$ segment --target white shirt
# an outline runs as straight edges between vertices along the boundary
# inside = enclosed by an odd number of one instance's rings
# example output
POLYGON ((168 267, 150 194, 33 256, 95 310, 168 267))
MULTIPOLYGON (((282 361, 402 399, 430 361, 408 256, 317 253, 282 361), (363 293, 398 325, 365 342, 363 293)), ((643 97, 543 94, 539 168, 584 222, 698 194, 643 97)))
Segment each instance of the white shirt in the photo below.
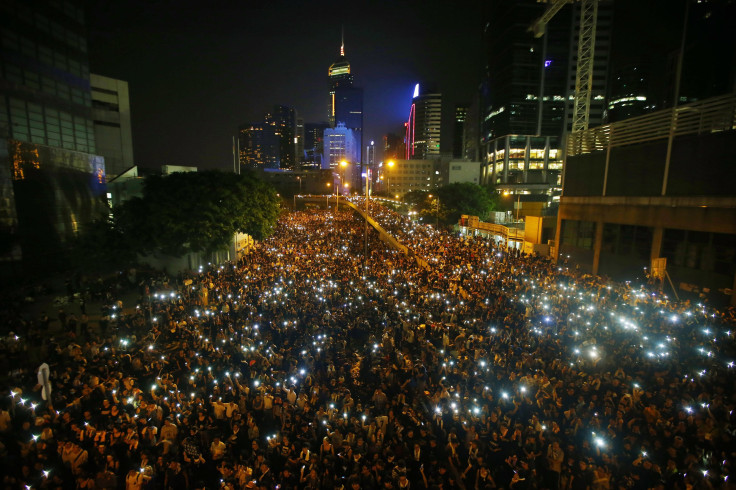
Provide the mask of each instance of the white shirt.
POLYGON ((39 366, 37 375, 38 383, 42 388, 41 392, 43 401, 47 401, 50 396, 52 390, 50 380, 50 369, 48 364, 44 363, 39 366))

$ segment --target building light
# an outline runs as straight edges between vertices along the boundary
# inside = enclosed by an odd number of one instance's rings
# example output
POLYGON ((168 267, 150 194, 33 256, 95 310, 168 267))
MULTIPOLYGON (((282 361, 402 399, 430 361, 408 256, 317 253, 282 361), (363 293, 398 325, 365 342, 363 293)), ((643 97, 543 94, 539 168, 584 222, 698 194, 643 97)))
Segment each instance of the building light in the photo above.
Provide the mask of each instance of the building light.
POLYGON ((418 82, 415 86, 413 96, 413 98, 415 98, 419 96, 419 84, 418 82))

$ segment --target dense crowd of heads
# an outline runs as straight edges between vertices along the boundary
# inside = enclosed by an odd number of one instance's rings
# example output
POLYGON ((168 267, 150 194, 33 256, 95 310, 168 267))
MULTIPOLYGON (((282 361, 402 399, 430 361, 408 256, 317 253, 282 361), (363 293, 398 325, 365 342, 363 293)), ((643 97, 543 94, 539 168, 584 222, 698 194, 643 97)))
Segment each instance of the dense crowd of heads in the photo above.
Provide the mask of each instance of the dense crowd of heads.
POLYGON ((259 244, 239 262, 215 266, 175 278, 159 275, 140 282, 140 303, 132 310, 114 302, 99 326, 86 327, 77 343, 50 342, 41 334, 5 338, 5 351, 15 353, 0 415, 4 485, 8 488, 217 488, 467 488, 727 488, 734 457, 733 311, 717 312, 701 304, 672 303, 655 291, 605 281, 537 256, 528 256, 483 238, 459 237, 416 224, 372 202, 369 214, 410 249, 407 255, 386 246, 371 229, 366 256, 364 223, 350 211, 285 214, 274 236, 259 244), (23 342, 42 343, 42 364, 28 365, 23 342))

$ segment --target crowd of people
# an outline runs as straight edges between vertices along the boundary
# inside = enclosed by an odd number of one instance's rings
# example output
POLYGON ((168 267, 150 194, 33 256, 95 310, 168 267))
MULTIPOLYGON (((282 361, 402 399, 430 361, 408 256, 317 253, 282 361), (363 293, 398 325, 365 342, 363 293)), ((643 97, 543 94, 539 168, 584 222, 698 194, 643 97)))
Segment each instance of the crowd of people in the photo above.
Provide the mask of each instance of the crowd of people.
POLYGON ((212 266, 175 278, 160 274, 140 282, 140 303, 130 310, 114 302, 101 325, 91 325, 70 342, 15 334, 4 339, 3 348, 16 354, 0 404, 0 446, 4 488, 142 488, 389 489, 393 488, 488 489, 729 488, 734 455, 734 311, 718 312, 702 304, 674 303, 656 292, 587 275, 543 257, 525 255, 482 237, 464 237, 418 225, 372 202, 369 214, 410 249, 408 255, 389 247, 371 231, 365 248, 365 224, 349 210, 296 212, 284 215, 275 234, 236 263, 212 266), (25 342, 43 342, 41 365, 23 356, 25 342))

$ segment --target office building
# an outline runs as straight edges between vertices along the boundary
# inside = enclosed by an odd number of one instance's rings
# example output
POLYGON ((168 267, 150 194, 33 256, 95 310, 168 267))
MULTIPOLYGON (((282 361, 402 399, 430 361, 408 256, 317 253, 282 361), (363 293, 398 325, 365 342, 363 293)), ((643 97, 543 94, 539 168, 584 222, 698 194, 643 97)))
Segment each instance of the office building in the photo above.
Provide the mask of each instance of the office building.
POLYGON ((59 265, 65 245, 88 223, 107 214, 104 158, 97 155, 88 63, 86 32, 83 6, 78 2, 24 1, 8 0, 0 5, 0 184, 0 230, 8 240, 3 263, 10 264, 23 260, 24 273, 36 268, 59 265))
MULTIPOLYGON (((549 5, 532 0, 521 0, 512 2, 491 2, 486 5, 486 19, 485 38, 487 76, 481 85, 481 95, 479 107, 480 154, 483 164, 483 183, 502 185, 512 189, 525 190, 551 195, 560 194, 560 165, 548 163, 556 160, 552 153, 561 154, 563 136, 571 127, 575 89, 580 8, 578 3, 565 6, 546 24, 545 34, 537 39, 529 29, 533 22, 542 15, 549 5), (542 164, 532 162, 542 159, 542 164)), ((598 8, 589 121, 590 126, 601 124, 604 116, 613 11, 613 3, 608 0, 599 0, 598 8)))
POLYGON ((242 167, 253 169, 261 169, 265 168, 274 169, 281 168, 292 169, 298 166, 297 149, 300 145, 298 134, 298 116, 295 109, 287 106, 275 105, 271 111, 265 114, 262 122, 242 126, 239 130, 238 143, 240 163, 242 167))
POLYGON ((298 166, 303 163, 305 159, 304 149, 305 147, 304 143, 305 141, 305 130, 304 121, 302 117, 297 116, 295 125, 294 146, 295 162, 298 166))
POLYGON ((329 123, 324 122, 322 123, 305 123, 304 128, 304 149, 305 159, 302 165, 306 168, 313 169, 318 169, 322 168, 322 162, 324 151, 323 140, 323 136, 325 129, 330 128, 329 123))
POLYGON ((455 105, 452 146, 452 154, 453 158, 464 158, 465 154, 464 149, 464 140, 465 126, 467 117, 468 107, 467 105, 455 105))
POLYGON ((276 132, 275 126, 267 123, 259 123, 243 126, 239 130, 238 143, 240 163, 241 167, 254 170, 267 168, 272 169, 280 168, 280 139, 276 132))
POLYGON ((406 126, 404 122, 404 126, 401 130, 401 134, 393 133, 389 133, 383 136, 383 161, 395 160, 400 158, 404 158, 406 154, 406 144, 405 140, 406 126))
POLYGON ((340 122, 347 128, 353 131, 354 135, 358 142, 358 148, 356 162, 362 162, 363 103, 363 89, 354 86, 354 80, 350 63, 345 56, 344 40, 340 47, 340 57, 328 68, 328 121, 331 128, 335 128, 340 122))
POLYGON ((366 150, 365 154, 366 156, 365 161, 365 165, 370 168, 375 166, 376 162, 376 147, 373 140, 366 146, 366 150))
POLYGON ((473 162, 462 160, 457 160, 447 157, 439 157, 428 159, 409 159, 391 160, 392 164, 385 164, 379 167, 381 180, 385 187, 386 193, 391 196, 401 196, 411 191, 424 191, 428 192, 443 186, 454 183, 472 183, 479 184, 480 178, 480 162, 473 162))
POLYGON ((323 150, 324 154, 323 161, 323 168, 337 169, 341 161, 347 161, 353 167, 359 163, 358 157, 359 153, 359 143, 354 132, 341 123, 338 123, 335 128, 328 128, 324 130, 323 139, 323 150))
POLYGON ((105 158, 106 177, 108 181, 123 173, 134 166, 130 105, 128 86, 126 81, 115 79, 92 73, 90 76, 93 118, 97 153, 105 158))
POLYGON ((275 105, 272 111, 266 114, 264 118, 264 124, 274 126, 274 133, 278 140, 278 156, 279 168, 289 169, 293 169, 296 165, 295 143, 297 114, 295 109, 287 106, 275 105))
POLYGON ((440 156, 441 142, 440 143, 442 115, 442 93, 430 92, 421 92, 420 85, 416 84, 406 128, 406 159, 418 159, 422 160, 440 156))

